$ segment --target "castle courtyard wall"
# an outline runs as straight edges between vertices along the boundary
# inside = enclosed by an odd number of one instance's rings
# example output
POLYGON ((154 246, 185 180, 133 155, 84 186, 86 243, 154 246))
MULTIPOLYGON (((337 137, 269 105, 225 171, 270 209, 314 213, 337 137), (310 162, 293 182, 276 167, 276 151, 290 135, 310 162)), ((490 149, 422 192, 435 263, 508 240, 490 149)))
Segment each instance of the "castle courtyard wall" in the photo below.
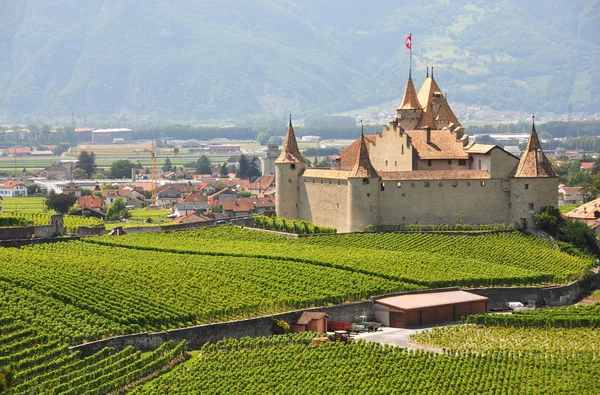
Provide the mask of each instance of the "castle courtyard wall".
POLYGON ((506 223, 509 216, 509 193, 504 191, 502 179, 489 179, 485 180, 453 180, 407 181, 384 181, 384 191, 379 192, 380 200, 380 225, 409 224, 455 224, 458 216, 465 223, 473 224, 506 223))

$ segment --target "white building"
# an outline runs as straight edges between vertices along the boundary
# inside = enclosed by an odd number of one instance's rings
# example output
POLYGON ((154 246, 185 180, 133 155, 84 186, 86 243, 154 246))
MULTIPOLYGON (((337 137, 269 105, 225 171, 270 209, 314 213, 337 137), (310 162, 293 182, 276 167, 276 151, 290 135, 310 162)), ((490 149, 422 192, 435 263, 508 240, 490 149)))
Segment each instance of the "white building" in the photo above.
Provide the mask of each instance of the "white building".
POLYGON ((0 197, 27 197, 27 189, 25 185, 20 182, 16 181, 7 181, 0 184, 0 197))

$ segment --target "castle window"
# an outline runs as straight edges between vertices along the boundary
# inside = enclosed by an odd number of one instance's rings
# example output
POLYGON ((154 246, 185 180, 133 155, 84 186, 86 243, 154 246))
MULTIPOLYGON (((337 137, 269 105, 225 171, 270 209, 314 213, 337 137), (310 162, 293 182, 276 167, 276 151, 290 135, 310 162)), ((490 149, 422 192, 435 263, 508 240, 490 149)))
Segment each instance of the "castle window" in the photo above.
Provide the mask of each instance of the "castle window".
POLYGON ((448 160, 448 165, 451 165, 452 164, 452 160, 448 160))
POLYGON ((312 183, 315 183, 315 179, 312 179, 312 183))
POLYGON ((486 183, 485 181, 481 181, 481 186, 484 187, 485 187, 486 183))
POLYGON ((528 190, 529 188, 529 184, 524 184, 525 188, 525 190, 528 190))
POLYGON ((397 161, 395 161, 395 166, 397 166, 397 161))
POLYGON ((380 189, 381 191, 385 191, 385 184, 383 183, 380 184, 380 189))
POLYGON ((291 170, 295 170, 296 166, 295 164, 290 164, 290 168, 291 170))
POLYGON ((385 163, 386 166, 388 166, 388 160, 386 160, 385 163))
POLYGON ((332 180, 329 180, 329 184, 332 184, 332 180))
POLYGON ((509 202, 509 209, 513 208, 512 207, 512 203, 509 202))
POLYGON ((458 162, 459 166, 466 166, 466 160, 464 159, 460 159, 458 162))
POLYGON ((288 179, 288 182, 291 183, 292 183, 292 179, 288 179))
POLYGON ((404 154, 404 145, 402 145, 401 148, 401 154, 404 154))
POLYGON ((466 184, 467 186, 471 186, 471 182, 467 182, 466 184))
POLYGON ((438 186, 441 187, 443 186, 443 183, 441 182, 439 182, 438 186))
POLYGON ((415 182, 411 183, 411 187, 415 187, 415 183, 413 183, 415 182))
POLYGON ((339 209, 339 203, 336 203, 336 208, 339 209))
POLYGON ((535 210, 534 209, 534 203, 528 203, 528 209, 531 211, 535 210))
POLYGON ((432 160, 428 160, 428 166, 432 166, 432 160))
POLYGON ((457 187, 458 183, 459 182, 454 181, 456 182, 453 182, 452 186, 455 187, 457 187))
POLYGON ((367 193, 367 197, 370 197, 371 196, 370 193, 367 193))
POLYGON ((338 179, 338 185, 340 185, 340 181, 338 179))
POLYGON ((402 182, 397 182, 397 187, 400 188, 402 187, 402 182))
POLYGON ((369 179, 367 178, 363 178, 362 181, 363 185, 365 185, 369 184, 369 179))
POLYGON ((321 184, 323 184, 323 180, 321 178, 321 184))
POLYGON ((425 183, 424 181, 424 186, 427 187, 429 187, 429 183, 427 180, 425 183))

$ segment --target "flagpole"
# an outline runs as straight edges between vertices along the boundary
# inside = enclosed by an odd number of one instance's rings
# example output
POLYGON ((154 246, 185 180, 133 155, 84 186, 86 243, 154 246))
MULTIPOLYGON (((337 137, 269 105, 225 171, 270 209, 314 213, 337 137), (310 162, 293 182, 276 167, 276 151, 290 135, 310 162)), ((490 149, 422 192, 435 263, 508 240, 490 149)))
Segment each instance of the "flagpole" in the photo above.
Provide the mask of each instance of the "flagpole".
POLYGON ((412 33, 410 33, 411 41, 411 43, 409 51, 410 64, 409 67, 409 79, 411 79, 412 67, 412 33))

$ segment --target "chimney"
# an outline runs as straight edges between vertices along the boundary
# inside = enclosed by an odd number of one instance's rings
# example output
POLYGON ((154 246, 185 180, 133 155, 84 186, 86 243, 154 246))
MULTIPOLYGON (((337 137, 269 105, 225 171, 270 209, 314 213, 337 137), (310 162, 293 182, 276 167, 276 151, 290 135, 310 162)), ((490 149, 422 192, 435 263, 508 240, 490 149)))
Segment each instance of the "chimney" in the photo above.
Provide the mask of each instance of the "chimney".
POLYGON ((430 144, 431 133, 431 129, 428 125, 425 130, 426 144, 430 144))

